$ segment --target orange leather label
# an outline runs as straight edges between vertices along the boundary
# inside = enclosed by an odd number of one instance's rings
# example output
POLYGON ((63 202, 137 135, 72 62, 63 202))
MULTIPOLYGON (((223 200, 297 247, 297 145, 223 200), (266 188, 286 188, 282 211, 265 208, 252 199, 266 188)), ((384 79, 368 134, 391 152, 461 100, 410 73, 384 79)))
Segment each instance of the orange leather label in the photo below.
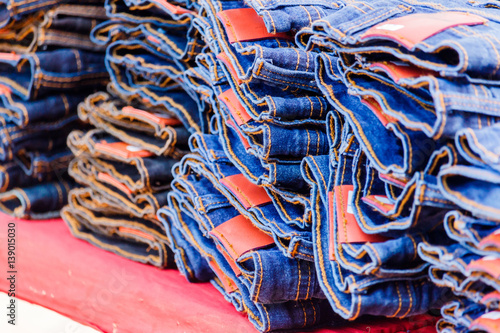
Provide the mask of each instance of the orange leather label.
POLYGON ((151 241, 155 241, 155 239, 153 236, 142 231, 126 227, 120 227, 122 226, 118 227, 118 231, 122 233, 130 234, 135 235, 140 237, 151 241))
POLYGON ((384 113, 379 103, 374 98, 368 97, 364 97, 361 101, 361 103, 368 107, 385 127, 389 123, 396 123, 397 121, 398 120, 384 113))
POLYGON ((243 206, 247 209, 265 204, 271 202, 271 199, 267 193, 264 188, 252 183, 242 174, 237 174, 221 179, 220 181, 239 201, 243 206))
POLYGON ((209 264, 209 265, 221 282, 225 291, 228 293, 234 292, 234 291, 238 290, 238 288, 234 281, 226 275, 215 261, 211 260, 210 259, 209 264))
POLYGON ((500 279, 500 258, 491 257, 487 256, 475 261, 470 262, 467 267, 467 270, 472 271, 479 271, 484 272, 490 275, 495 279, 500 279))
POLYGON ((232 9, 219 12, 217 16, 223 24, 230 43, 250 41, 273 38, 279 38, 293 40, 294 36, 288 33, 269 33, 266 28, 264 21, 253 8, 239 8, 237 9, 232 9))
POLYGON ((159 44, 161 43, 160 40, 159 41, 156 37, 149 35, 146 38, 146 39, 155 44, 159 44))
POLYGON ((0 60, 13 61, 17 61, 19 60, 21 56, 13 52, 9 53, 4 53, 0 52, 0 60))
POLYGON ((99 172, 97 178, 99 180, 112 186, 129 195, 130 195, 134 192, 124 184, 120 182, 116 179, 107 173, 99 172))
POLYGON ((381 211, 387 213, 393 209, 395 205, 390 202, 388 198, 389 197, 378 195, 369 195, 371 196, 362 197, 361 200, 368 204, 372 206, 374 206, 381 211))
POLYGON ((218 99, 224 103, 233 117, 236 122, 239 126, 246 123, 252 119, 238 99, 232 89, 229 89, 219 95, 218 94, 218 99))
MULTIPOLYGON (((344 185, 340 186, 335 186, 334 190, 335 192, 335 199, 337 231, 337 238, 339 243, 355 243, 359 242, 363 243, 368 242, 372 242, 372 243, 385 241, 385 238, 375 234, 372 235, 364 233, 358 224, 355 218, 352 198, 354 194, 353 185, 344 185)), ((332 230, 334 221, 330 220, 330 226, 332 230)))
POLYGON ((6 95, 11 94, 11 89, 9 87, 2 85, 0 85, 0 95, 6 95))
POLYGON ((166 114, 162 114, 157 112, 152 112, 138 109, 130 106, 125 106, 127 107, 122 108, 122 113, 127 116, 143 118, 158 124, 162 127, 169 126, 174 126, 182 124, 181 121, 166 114))
POLYGON ((415 45, 436 34, 449 28, 461 25, 474 25, 483 24, 487 22, 485 18, 468 13, 458 12, 438 12, 440 13, 412 14, 400 17, 383 22, 372 27, 361 36, 361 40, 372 37, 381 37, 390 39, 402 45, 408 49, 412 49, 415 45))
POLYGON ((174 5, 170 3, 165 0, 151 0, 149 1, 155 3, 158 5, 165 8, 169 11, 175 15, 188 14, 196 15, 196 12, 192 11, 176 5, 174 5))
POLYGON ((408 180, 403 178, 397 177, 391 174, 379 174, 379 177, 387 182, 399 187, 404 188, 408 182, 408 180))
POLYGON ((223 223, 210 231, 209 234, 218 239, 227 253, 233 260, 237 260, 241 255, 251 250, 262 248, 274 244, 274 239, 253 225, 250 220, 242 215, 239 215, 223 223))
POLYGON ((500 292, 496 291, 489 293, 484 296, 483 297, 479 303, 486 304, 493 302, 499 302, 500 300, 500 292))
POLYGON ((416 78, 435 73, 429 70, 422 69, 412 65, 401 62, 377 62, 370 65, 370 69, 376 71, 381 70, 388 74, 391 78, 391 79, 397 83, 402 79, 409 78, 416 78))
POLYGON ((500 229, 490 235, 481 240, 481 241, 479 244, 480 248, 485 249, 483 248, 492 247, 500 248, 500 229))
POLYGON ((233 78, 235 78, 238 84, 240 84, 243 82, 238 76, 236 71, 229 58, 225 52, 224 52, 217 54, 216 58, 220 60, 224 63, 231 74, 233 78))
POLYGON ((496 333, 500 332, 500 311, 492 311, 482 315, 482 316, 473 321, 469 327, 470 330, 479 331, 483 331, 489 333, 496 333))
POLYGON ((216 246, 220 253, 222 253, 222 254, 229 264, 231 268, 236 275, 236 276, 240 276, 242 273, 238 266, 237 265, 234 259, 232 259, 226 251, 218 244, 216 244, 216 246))
POLYGON ((240 131, 237 125, 236 126, 232 120, 226 120, 226 124, 234 129, 237 133, 245 149, 251 148, 250 147, 250 145, 247 139, 243 135, 240 131))
POLYGON ((149 157, 153 155, 153 153, 128 144, 123 142, 118 142, 108 143, 104 141, 95 144, 95 150, 104 154, 112 156, 117 156, 126 159, 137 157, 146 158, 144 157, 149 157))

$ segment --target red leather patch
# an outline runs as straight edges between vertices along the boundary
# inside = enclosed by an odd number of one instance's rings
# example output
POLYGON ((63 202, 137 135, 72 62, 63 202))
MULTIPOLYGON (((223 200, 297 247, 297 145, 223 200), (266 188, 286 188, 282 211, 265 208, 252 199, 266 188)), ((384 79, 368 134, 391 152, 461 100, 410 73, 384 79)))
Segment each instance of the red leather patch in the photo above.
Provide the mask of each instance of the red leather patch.
POLYGON ((479 247, 482 249, 484 249, 490 247, 500 248, 500 229, 498 230, 497 230, 490 235, 486 237, 479 243, 479 247))
POLYGON ((155 44, 159 44, 161 43, 160 40, 159 41, 156 37, 149 35, 146 38, 146 39, 155 44))
POLYGON ((467 267, 467 270, 472 271, 477 271, 484 272, 490 275, 495 279, 500 279, 500 258, 490 257, 483 257, 483 258, 470 262, 467 267))
POLYGON ((219 95, 218 94, 218 99, 224 103, 233 117, 236 122, 239 126, 246 123, 252 119, 243 106, 239 101, 232 89, 229 89, 219 95))
POLYGON ((234 292, 234 291, 238 290, 238 288, 234 281, 226 275, 215 261, 211 260, 210 259, 209 264, 209 265, 221 282, 225 291, 228 293, 234 292))
POLYGON ((142 231, 131 228, 125 227, 120 227, 122 226, 118 227, 118 231, 122 233, 135 235, 136 236, 152 241, 155 241, 155 238, 153 236, 142 231))
POLYGON ((165 0, 149 0, 154 3, 155 3, 161 7, 163 7, 167 9, 167 10, 175 15, 188 14, 196 15, 197 13, 194 11, 189 10, 185 8, 175 5, 169 3, 165 0))
MULTIPOLYGON (((354 194, 353 189, 353 185, 344 185, 340 186, 335 186, 334 190, 335 192, 335 199, 337 231, 337 238, 339 243, 350 243, 381 242, 387 239, 377 234, 367 234, 362 231, 355 218, 352 197, 354 194)), ((330 220, 330 225, 332 231, 334 221, 330 220)))
POLYGON ((97 151, 107 155, 120 157, 126 159, 137 157, 146 158, 144 157, 149 157, 153 155, 151 152, 135 147, 123 142, 118 142, 108 143, 104 141, 96 144, 95 145, 96 152, 97 151))
POLYGON ((11 89, 9 87, 2 85, 0 85, 0 95, 6 95, 11 94, 11 89))
POLYGON ((236 275, 236 276, 240 276, 242 273, 238 266, 237 265, 234 259, 230 257, 228 253, 218 244, 216 244, 216 248, 220 251, 218 252, 222 253, 222 254, 229 264, 231 268, 236 275))
POLYGON ((423 76, 429 75, 434 73, 433 71, 422 69, 418 67, 408 64, 401 62, 377 62, 370 65, 370 69, 377 71, 381 70, 390 76, 392 80, 398 83, 400 79, 411 78, 417 78, 423 76))
POLYGON ((249 251, 265 247, 274 243, 274 239, 253 225, 250 220, 242 215, 239 215, 223 223, 210 231, 209 234, 218 239, 227 253, 233 260, 237 260, 241 255, 249 251))
POLYGON ((500 332, 500 311, 492 311, 482 315, 482 316, 473 321, 469 327, 469 330, 473 330, 484 331, 488 333, 496 333, 500 332))
POLYGON ((368 107, 384 126, 387 126, 388 123, 396 123, 397 121, 398 120, 394 118, 386 114, 385 114, 380 105, 374 98, 368 97, 363 97, 365 98, 361 99, 361 103, 368 107))
POLYGON ((294 36, 288 33, 269 33, 265 26, 264 20, 257 13, 253 8, 239 8, 237 9, 232 9, 219 12, 217 16, 223 24, 230 43, 250 41, 273 38, 278 38, 290 40, 294 40, 294 36))
POLYGON ((401 188, 404 188, 408 182, 408 180, 400 177, 396 177, 395 175, 391 174, 379 174, 379 177, 384 180, 391 184, 392 184, 401 188))
POLYGON ((229 58, 225 52, 224 52, 217 54, 216 58, 220 60, 224 63, 234 79, 236 79, 237 83, 240 84, 243 82, 238 76, 236 71, 229 58))
POLYGON ((116 179, 107 173, 99 172, 97 178, 99 180, 102 182, 106 183, 118 189, 124 193, 130 195, 132 195, 133 191, 124 184, 120 182, 116 179))
POLYGON ((243 206, 247 209, 269 203, 271 199, 267 193, 264 188, 252 183, 242 174, 237 174, 221 179, 220 181, 239 201, 243 206))
POLYGON ((395 205, 391 203, 387 197, 386 196, 376 195, 369 195, 371 196, 362 197, 361 200, 369 205, 376 207, 376 208, 385 213, 387 213, 393 209, 394 209, 395 205))
POLYGON ((13 61, 18 61, 21 57, 21 56, 13 52, 9 53, 6 53, 0 52, 0 60, 13 61))
POLYGON ((483 297, 480 302, 480 303, 484 304, 488 304, 494 302, 500 302, 500 292, 496 291, 489 293, 484 296, 483 297))
POLYGON ((250 145, 247 139, 243 135, 239 129, 237 125, 236 126, 232 120, 226 120, 226 124, 234 129, 237 133, 245 149, 251 148, 250 147, 250 145))
POLYGON ((434 35, 449 28, 461 25, 474 25, 483 24, 487 22, 485 18, 468 13, 458 12, 438 12, 440 13, 412 14, 385 21, 372 27, 361 36, 361 39, 366 39, 372 37, 380 37, 392 40, 402 45, 410 50, 417 44, 434 35))
POLYGON ((158 124, 163 127, 168 126, 174 126, 182 124, 180 120, 172 117, 166 114, 164 114, 137 109, 130 106, 125 106, 127 107, 122 108, 122 112, 124 115, 146 119, 153 122, 158 124))

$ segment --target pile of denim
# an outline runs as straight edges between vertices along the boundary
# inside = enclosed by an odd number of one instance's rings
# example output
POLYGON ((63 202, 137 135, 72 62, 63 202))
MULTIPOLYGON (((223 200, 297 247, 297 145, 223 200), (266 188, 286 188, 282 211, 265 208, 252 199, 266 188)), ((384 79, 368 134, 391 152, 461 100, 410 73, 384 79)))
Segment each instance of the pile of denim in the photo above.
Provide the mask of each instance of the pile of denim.
POLYGON ((67 175, 68 165, 73 156, 66 145, 66 138, 72 129, 82 127, 76 114, 77 105, 96 88, 105 86, 109 79, 104 63, 104 48, 91 42, 89 34, 93 27, 106 18, 102 0, 86 1, 49 1, 3 0, 0 7, 0 80, 0 210, 16 217, 40 219, 59 216, 60 210, 67 202, 67 195, 74 182, 67 175))
POLYGON ((322 273, 320 281, 336 312, 352 318, 357 309, 343 310, 336 305, 340 293, 352 280, 358 291, 360 283, 379 283, 375 288, 382 291, 385 281, 396 280, 388 284, 382 297, 389 297, 398 307, 385 315, 404 316, 415 307, 427 302, 438 305, 450 299, 450 292, 434 291, 429 299, 421 298, 422 292, 415 293, 412 285, 402 281, 406 276, 415 284, 428 273, 432 283, 459 296, 441 308, 443 319, 437 324, 440 332, 498 331, 500 320, 499 304, 500 264, 496 230, 500 228, 498 149, 500 109, 500 20, 498 6, 488 2, 464 1, 408 1, 345 2, 344 7, 302 30, 295 36, 302 49, 321 52, 316 61, 316 82, 338 114, 333 113, 335 127, 339 128, 330 145, 330 174, 315 175, 311 183, 320 188, 318 197, 324 204, 316 210, 334 218, 335 223, 325 226, 328 217, 315 219, 318 232, 315 243, 317 267, 322 273), (321 178, 331 179, 327 191, 321 192, 321 178), (352 218, 357 228, 344 233, 352 218), (352 215, 344 214, 340 208, 345 205, 352 215), (354 273, 355 279, 346 278, 344 272, 354 273), (333 190, 333 199, 327 195, 333 190))
MULTIPOLYGON (((90 39, 106 51, 105 64, 112 82, 105 91, 92 94, 79 106, 78 117, 94 129, 72 131, 67 143, 75 155, 68 172, 82 186, 71 191, 62 215, 75 236, 128 258, 160 267, 177 267, 189 281, 210 281, 238 311, 244 312, 259 331, 298 329, 337 324, 367 316, 407 318, 440 308, 444 317, 437 326, 441 332, 495 331, 500 297, 498 262, 499 200, 495 200, 498 190, 500 153, 496 145, 499 138, 500 84, 500 13, 493 3, 467 0, 439 1, 410 0, 376 1, 202 0, 169 2, 157 0, 105 0, 107 19, 93 28, 90 39)), ((405 323, 404 332, 434 324, 426 316, 405 323)))
POLYGON ((203 124, 199 99, 188 94, 183 86, 183 73, 194 65, 194 56, 199 53, 202 43, 198 34, 190 32, 192 17, 184 13, 176 14, 176 10, 151 3, 146 4, 120 1, 106 1, 105 8, 109 20, 97 25, 91 35, 91 39, 99 45, 106 47, 105 63, 111 79, 107 90, 90 95, 79 107, 78 114, 81 120, 93 126, 89 131, 73 131, 68 138, 68 144, 75 156, 69 167, 69 173, 80 185, 69 193, 69 204, 62 210, 62 216, 75 236, 99 247, 136 261, 164 268, 175 267, 174 257, 170 249, 172 245, 163 224, 157 219, 157 211, 167 204, 172 180, 172 167, 188 150, 188 139, 191 133, 201 129, 203 124))

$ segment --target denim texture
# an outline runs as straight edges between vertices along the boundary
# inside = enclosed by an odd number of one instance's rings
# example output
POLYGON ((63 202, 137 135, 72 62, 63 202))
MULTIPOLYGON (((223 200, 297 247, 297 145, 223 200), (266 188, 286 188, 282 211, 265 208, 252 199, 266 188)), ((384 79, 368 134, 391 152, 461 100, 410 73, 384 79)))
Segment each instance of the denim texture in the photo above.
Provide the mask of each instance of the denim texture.
MULTIPOLYGON (((494 291, 500 291, 499 275, 492 265, 500 261, 498 231, 500 227, 498 135, 500 60, 500 14, 493 3, 483 1, 399 0, 356 1, 212 0, 166 2, 154 0, 106 0, 91 31, 87 15, 71 20, 64 8, 80 9, 80 3, 60 4, 47 10, 55 18, 42 25, 49 38, 35 49, 41 78, 50 62, 42 54, 59 51, 67 66, 66 73, 83 88, 89 75, 105 72, 111 82, 104 91, 104 78, 75 112, 90 128, 79 128, 70 134, 67 142, 75 156, 68 171, 80 187, 71 191, 63 217, 75 236, 114 253, 162 268, 176 266, 189 282, 211 282, 238 311, 245 313, 259 331, 298 329, 334 324, 367 316, 410 317, 441 308, 440 332, 467 332, 476 318, 495 309, 494 291), (70 52, 56 49, 63 29, 80 36, 90 33, 94 47, 82 38, 81 66, 75 70, 70 52), (227 230, 236 225, 249 233, 233 243, 227 230), (425 17, 421 30, 405 31, 405 25, 425 17), (249 244, 241 253, 234 249, 249 244), (265 239, 264 245, 251 242, 265 239)), ((58 104, 50 121, 77 116, 65 114, 52 90, 31 85, 30 56, 22 54, 24 68, 15 60, 0 60, 24 73, 17 85, 7 85, 16 97, 15 102, 2 98, 7 119, 21 130, 40 121, 36 112, 25 114, 15 103, 37 101, 58 104)), ((3 173, 18 178, 24 141, 4 147, 8 167, 3 173)), ((48 150, 47 135, 40 135, 40 150, 48 150)), ((19 31, 30 31, 30 25, 8 23, 19 31)), ((71 84, 58 86, 59 94, 69 95, 71 84)), ((0 185, 11 187, 0 171, 0 185)), ((30 43, 28 38, 18 43, 22 49, 30 43)))
POLYGON ((17 217, 28 219, 42 219, 58 217, 62 207, 67 204, 68 193, 76 185, 68 176, 68 168, 73 155, 66 145, 66 138, 72 130, 84 130, 88 127, 79 120, 77 113, 78 104, 90 93, 105 86, 109 80, 104 61, 104 47, 92 43, 89 35, 92 28, 106 18, 102 0, 81 1, 77 0, 45 1, 6 0, 0 2, 0 24, 2 28, 0 34, 0 91, 0 183, 1 211, 17 217))

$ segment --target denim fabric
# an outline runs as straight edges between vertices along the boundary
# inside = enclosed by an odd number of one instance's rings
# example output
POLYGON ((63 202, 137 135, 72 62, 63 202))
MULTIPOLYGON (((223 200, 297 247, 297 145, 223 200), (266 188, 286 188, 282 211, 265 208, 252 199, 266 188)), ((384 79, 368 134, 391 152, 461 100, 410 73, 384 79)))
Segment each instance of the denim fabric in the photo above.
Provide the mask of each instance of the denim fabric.
POLYGON ((69 162, 74 156, 66 149, 62 152, 57 152, 47 155, 38 153, 32 153, 21 156, 15 160, 10 162, 4 163, 0 165, 0 192, 4 192, 16 188, 22 188, 53 180, 66 174, 67 169, 69 162))
POLYGON ((61 118, 56 121, 36 124, 26 128, 21 128, 12 124, 8 124, 0 128, 0 161, 8 161, 13 159, 15 155, 25 150, 32 151, 48 152, 55 148, 60 148, 64 146, 66 142, 66 137, 73 128, 78 128, 78 117, 75 115, 71 115, 64 118, 61 118))
POLYGON ((103 172, 110 174, 115 177, 134 193, 149 191, 158 191, 168 188, 172 178, 171 169, 176 161, 174 158, 165 156, 135 157, 126 158, 96 150, 96 144, 110 143, 117 142, 116 138, 112 137, 100 130, 92 130, 84 134, 78 131, 72 132, 68 138, 68 145, 72 150, 74 154, 80 158, 88 158, 93 173, 103 172))
POLYGON ((190 167, 196 168, 197 171, 205 173, 207 177, 213 179, 212 183, 222 192, 224 193, 241 214, 246 216, 251 219, 253 223, 263 230, 272 233, 277 240, 277 244, 284 252, 288 257, 295 257, 307 260, 313 260, 310 228, 306 226, 301 228, 303 221, 297 220, 298 221, 288 219, 284 221, 280 218, 280 215, 272 202, 246 209, 245 204, 235 197, 233 193, 224 186, 220 185, 219 182, 222 178, 241 173, 233 166, 221 148, 217 136, 211 135, 199 135, 195 134, 190 138, 191 150, 202 155, 203 159, 188 155, 184 158, 190 167))
POLYGON ((135 41, 118 41, 110 45, 107 50, 106 65, 110 73, 111 79, 118 91, 122 94, 128 95, 138 93, 156 105, 161 105, 178 117, 189 130, 195 131, 206 126, 204 110, 199 111, 196 104, 185 91, 178 89, 178 84, 175 80, 179 80, 182 74, 177 62, 144 43, 135 41), (135 53, 130 53, 131 48, 137 49, 135 53), (144 61, 153 61, 150 65, 144 61))
POLYGON ((500 172, 500 152, 496 143, 500 134, 500 125, 493 125, 477 129, 471 128, 464 128, 456 134, 455 141, 458 151, 467 161, 473 165, 488 167, 500 172))
POLYGON ((437 326, 438 332, 442 333, 449 332, 468 332, 468 329, 472 322, 480 316, 485 313, 486 309, 483 305, 474 303, 464 299, 458 299, 447 304, 440 310, 443 317, 438 323, 437 326))
MULTIPOLYGON (((316 278, 314 274, 314 264, 310 261, 286 258, 274 245, 269 249, 256 249, 241 256, 237 261, 239 267, 251 283, 247 283, 246 279, 243 279, 251 293, 254 301, 261 303, 277 303, 290 300, 317 298, 324 298, 322 291, 316 283, 316 278), (272 265, 281 271, 280 279, 276 279, 276 275, 272 273, 272 265)), ((199 198, 199 202, 193 201, 192 209, 200 215, 196 217, 200 224, 199 228, 206 234, 229 219, 239 215, 238 211, 233 207, 229 200, 212 185, 208 179, 202 178, 198 180, 185 173, 188 169, 182 174, 177 174, 172 186, 176 191, 180 191, 193 198, 199 198)), ((217 238, 212 236, 213 240, 221 246, 217 238)), ((184 170, 181 165, 179 171, 184 170)))
POLYGON ((73 181, 63 180, 53 182, 48 182, 28 187, 20 188, 15 188, 9 191, 0 194, 0 211, 15 217, 25 219, 45 219, 59 217, 59 212, 67 202, 68 197, 68 193, 74 185, 73 181))
POLYGON ((369 159, 380 172, 385 173, 412 174, 415 170, 423 168, 432 152, 436 147, 436 143, 421 133, 412 131, 397 123, 388 123, 385 127, 360 99, 349 95, 350 91, 346 86, 338 67, 338 58, 324 54, 317 60, 317 79, 320 87, 331 104, 335 106, 350 123, 354 131, 369 159))
POLYGON ((142 1, 135 1, 136 5, 141 2, 147 5, 137 6, 130 2, 125 6, 122 1, 108 1, 107 6, 108 16, 113 19, 97 26, 92 33, 91 38, 94 42, 101 44, 106 42, 119 40, 121 32, 128 34, 135 34, 139 33, 144 35, 164 52, 177 59, 193 60, 195 54, 200 53, 203 45, 199 31, 192 26, 194 12, 188 12, 178 15, 173 13, 172 9, 167 6, 163 6, 159 3, 154 1, 142 1), (118 19, 120 23, 116 23, 118 19))
POLYGON ((76 88, 83 89, 88 89, 105 85, 108 80, 108 74, 105 67, 102 55, 77 49, 60 49, 52 51, 31 53, 25 55, 13 56, 12 59, 0 59, 0 83, 10 88, 13 93, 26 100, 38 98, 53 93, 67 92, 76 88))
POLYGON ((500 177, 499 173, 488 168, 478 167, 474 166, 457 165, 448 168, 442 169, 438 176, 439 186, 443 195, 460 207, 471 212, 476 216, 496 220, 500 220, 500 206, 498 200, 498 196, 500 177))
POLYGON ((178 156, 188 148, 189 131, 179 122, 175 116, 158 107, 150 107, 143 104, 133 103, 140 111, 145 111, 138 115, 128 114, 124 114, 123 109, 130 106, 117 96, 113 96, 104 92, 98 92, 87 97, 84 103, 80 104, 79 111, 79 118, 89 122, 97 128, 99 128, 109 133, 113 136, 123 141, 151 152, 158 156, 167 155, 178 156), (158 119, 164 119, 169 120, 172 125, 168 125, 168 121, 164 125, 160 123, 158 119), (154 116, 153 118, 148 118, 146 112, 154 116))
POLYGON ((319 183, 323 182, 328 186, 317 186, 320 190, 315 192, 311 201, 313 205, 313 241, 315 253, 316 268, 318 272, 319 280, 331 305, 336 312, 345 318, 355 319, 364 314, 403 316, 424 312, 433 306, 439 306, 444 291, 423 279, 401 281, 401 278, 386 282, 378 277, 368 276, 363 277, 347 271, 340 266, 338 260, 329 260, 330 242, 330 234, 327 209, 331 209, 328 204, 327 193, 333 189, 334 174, 336 166, 330 164, 331 170, 323 168, 325 173, 322 178, 315 180, 319 183))
POLYGON ((104 46, 93 43, 90 39, 89 35, 94 26, 107 18, 105 11, 101 4, 95 5, 82 3, 80 4, 64 4, 53 8, 46 12, 44 16, 44 20, 38 28, 36 35, 37 49, 45 51, 60 48, 74 48, 97 52, 101 52, 105 50, 104 46))
POLYGON ((44 12, 38 12, 30 15, 24 16, 22 20, 18 21, 12 21, 0 30, 0 51, 7 53, 14 52, 18 54, 28 53, 36 48, 37 38, 37 29, 36 25, 40 23, 43 19, 44 12))
POLYGON ((445 2, 437 1, 427 5, 418 1, 379 1, 359 6, 347 3, 344 7, 313 24, 311 29, 306 29, 295 37, 297 42, 309 48, 315 43, 320 44, 327 44, 330 48, 343 53, 351 53, 366 54, 369 58, 372 53, 378 53, 388 59, 397 58, 440 73, 444 76, 455 77, 464 77, 472 80, 476 79, 480 81, 497 80, 499 76, 497 50, 500 45, 496 45, 492 36, 498 34, 498 15, 491 11, 481 10, 475 10, 462 1, 445 2), (378 36, 362 37, 362 34, 372 27, 387 20, 419 13, 438 13, 442 11, 454 11, 478 14, 489 20, 487 24, 482 24, 445 29, 425 39, 425 42, 417 42, 410 47, 405 47, 388 38, 378 36), (309 39, 310 34, 318 35, 309 39), (486 52, 476 52, 481 48, 486 52), (483 37, 477 39, 478 34, 483 37))
POLYGON ((500 229, 500 224, 496 221, 475 218, 463 214, 459 211, 452 211, 445 216, 444 225, 448 237, 456 241, 471 251, 481 255, 498 256, 500 252, 500 248, 493 243, 483 241, 489 236, 497 234, 500 229))
POLYGON ((87 94, 78 93, 76 94, 65 94, 51 95, 41 99, 26 101, 22 100, 15 95, 5 94, 0 95, 1 102, 0 107, 0 117, 6 124, 14 124, 20 128, 25 128, 33 124, 34 125, 41 122, 53 122, 72 114, 75 114, 78 104, 84 99, 87 94))
MULTIPOLYGON (((218 279, 228 279, 237 290, 223 292, 223 288, 219 288, 238 310, 247 312, 250 320, 259 331, 265 331, 298 327, 308 327, 317 325, 321 322, 333 322, 335 318, 325 305, 324 301, 317 300, 301 301, 285 301, 289 298, 305 297, 306 295, 289 288, 286 283, 272 284, 277 275, 259 275, 269 259, 271 264, 283 267, 281 279, 285 280, 290 279, 294 286, 298 282, 293 280, 299 278, 297 260, 286 259, 281 253, 267 249, 251 251, 247 256, 243 256, 237 261, 243 272, 248 271, 253 279, 248 280, 242 276, 238 278, 222 253, 217 250, 213 239, 209 238, 205 226, 209 223, 222 223, 221 217, 239 215, 228 201, 220 204, 220 199, 224 198, 221 194, 217 195, 214 188, 204 184, 196 189, 203 190, 204 194, 198 194, 203 206, 194 207, 190 195, 182 191, 190 187, 191 180, 196 181, 190 174, 178 179, 179 184, 172 187, 180 189, 170 196, 170 208, 164 221, 176 225, 176 229, 184 232, 186 239, 190 239, 191 244, 210 262, 215 261, 223 272, 225 276, 219 276, 218 279), (275 301, 282 303, 266 304, 259 303, 269 297, 275 301), (261 286, 269 285, 263 289, 256 289, 254 284, 258 281, 261 286), (251 260, 255 256, 261 260, 251 260), (276 259, 280 264, 276 265, 276 259)), ((314 286, 303 286, 304 290, 314 290, 314 286)), ((305 267, 312 264, 304 261, 305 267)), ((192 193, 197 193, 193 186, 192 193)), ((221 284, 216 279, 213 283, 221 284)))
POLYGON ((87 189, 75 189, 69 193, 69 205, 63 209, 62 215, 74 236, 87 241, 96 246, 139 262, 148 263, 161 268, 174 266, 173 256, 168 246, 168 239, 161 223, 152 219, 142 219, 132 218, 113 209, 109 210, 105 203, 92 200, 87 189), (100 211, 95 209, 96 205, 100 207, 100 211))
POLYGON ((421 243, 419 246, 419 254, 423 259, 431 264, 429 272, 431 280, 437 285, 450 288, 457 295, 466 297, 470 299, 474 302, 478 302, 487 294, 498 288, 494 278, 485 273, 469 267, 470 264, 483 257, 480 255, 476 254, 456 243, 445 245, 433 245, 426 243, 421 243))
MULTIPOLYGON (((498 34, 500 17, 491 4, 467 1, 380 0, 369 2, 339 1, 233 0, 167 1, 149 0, 105 0, 106 14, 89 27, 89 16, 65 14, 63 5, 49 10, 44 23, 48 39, 41 38, 39 47, 56 48, 62 29, 81 37, 90 31, 96 50, 106 49, 104 65, 112 80, 106 92, 90 94, 78 109, 78 116, 96 129, 72 132, 67 142, 77 158, 69 165, 69 174, 85 188, 73 190, 63 216, 75 236, 125 257, 161 267, 170 267, 173 261, 189 281, 210 281, 238 311, 244 312, 259 331, 308 328, 321 325, 364 316, 408 317, 438 308, 450 300, 452 291, 463 298, 444 307, 440 331, 467 331, 467 321, 490 305, 482 305, 481 299, 500 288, 496 274, 476 264, 481 260, 500 260, 495 242, 498 218, 496 129, 500 75, 498 34), (487 19, 485 24, 460 25, 440 30, 412 46, 376 35, 362 37, 367 30, 396 17, 410 20, 413 14, 434 14, 446 16, 444 12, 467 12, 487 19), (231 257, 231 251, 215 232, 237 217, 268 239, 268 243, 231 257), (238 40, 238 22, 230 22, 228 9, 248 14, 258 25, 248 39, 238 40), (101 151, 96 144, 122 142, 146 153, 147 157, 122 157, 101 151), (172 122, 160 120, 173 116, 172 122)), ((6 168, 15 178, 26 152, 22 148, 3 154, 19 166, 6 168)), ((25 124, 19 113, 8 106, 4 114, 14 115, 6 123, 25 124)), ((54 91, 34 91, 21 98, 50 96, 54 91)), ((41 157, 49 148, 47 135, 40 137, 41 157)), ((19 31, 30 31, 29 25, 8 22, 19 31)), ((45 120, 30 116, 27 128, 45 120)), ((29 43, 30 36, 18 43, 21 49, 29 43)), ((0 185, 9 188, 0 171, 0 185)), ((91 49, 84 37, 81 49, 91 49)), ((13 94, 23 95, 12 85, 13 94)))
POLYGON ((69 2, 69 0, 61 0, 57 1, 47 0, 37 0, 33 1, 21 0, 2 0, 0 4, 0 28, 4 28, 6 26, 14 20, 21 20, 25 16, 31 13, 49 8, 56 5, 58 1, 60 3, 69 2))
POLYGON ((268 0, 264 1, 260 0, 250 0, 245 2, 254 8, 258 14, 262 17, 266 25, 267 30, 271 33, 294 31, 298 31, 305 27, 309 27, 315 21, 323 18, 343 7, 343 1, 325 1, 303 0, 291 2, 284 0, 268 0))
MULTIPOLYGON (((498 104, 500 89, 496 86, 473 84, 462 81, 453 81, 433 76, 428 73, 423 73, 417 77, 402 78, 392 79, 390 73, 379 67, 378 63, 369 63, 362 66, 370 67, 372 71, 357 69, 355 64, 343 73, 350 89, 351 93, 366 99, 371 98, 375 99, 382 108, 385 114, 396 119, 402 124, 410 129, 422 131, 431 138, 438 139, 443 136, 448 138, 453 137, 457 131, 465 127, 480 129, 485 124, 492 124, 498 122, 498 116, 495 110, 498 104)), ((408 66, 405 64, 388 63, 395 67, 408 66)))

